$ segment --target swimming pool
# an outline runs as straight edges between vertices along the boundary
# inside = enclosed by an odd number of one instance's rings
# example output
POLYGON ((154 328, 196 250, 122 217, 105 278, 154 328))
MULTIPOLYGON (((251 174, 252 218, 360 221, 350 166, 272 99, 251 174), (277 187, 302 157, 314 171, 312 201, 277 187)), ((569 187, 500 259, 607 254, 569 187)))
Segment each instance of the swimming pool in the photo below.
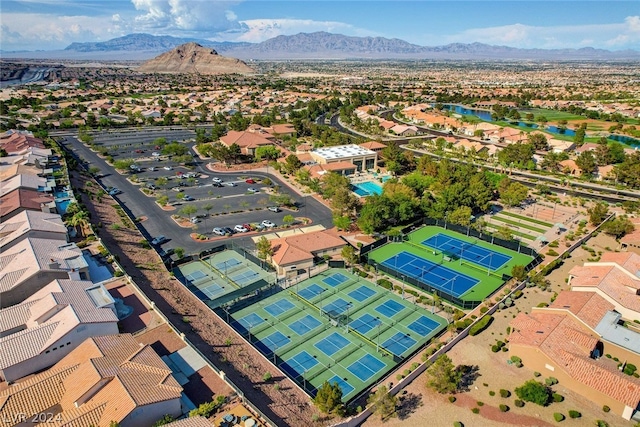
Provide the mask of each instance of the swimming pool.
POLYGON ((352 184, 352 189, 358 196, 362 197, 371 195, 376 194, 378 195, 382 193, 382 187, 378 184, 374 182, 370 181, 360 183, 352 184))
POLYGON ((113 275, 108 267, 99 263, 89 252, 83 251, 83 255, 88 265, 89 271, 89 275, 93 283, 99 283, 106 280, 110 279, 113 275))
POLYGON ((66 212, 69 205, 72 201, 71 199, 68 199, 64 200, 55 200, 56 207, 58 212, 60 215, 64 215, 66 212))

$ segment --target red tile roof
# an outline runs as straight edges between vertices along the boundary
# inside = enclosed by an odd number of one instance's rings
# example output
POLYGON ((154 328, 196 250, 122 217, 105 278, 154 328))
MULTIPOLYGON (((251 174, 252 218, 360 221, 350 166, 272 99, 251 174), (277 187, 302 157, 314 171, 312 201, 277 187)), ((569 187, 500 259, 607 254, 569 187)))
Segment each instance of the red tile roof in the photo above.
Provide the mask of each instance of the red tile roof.
POLYGON ((33 190, 25 189, 20 188, 10 192, 1 197, 0 198, 0 217, 3 217, 20 208, 38 211, 41 211, 41 205, 44 203, 49 203, 54 201, 53 196, 33 190))

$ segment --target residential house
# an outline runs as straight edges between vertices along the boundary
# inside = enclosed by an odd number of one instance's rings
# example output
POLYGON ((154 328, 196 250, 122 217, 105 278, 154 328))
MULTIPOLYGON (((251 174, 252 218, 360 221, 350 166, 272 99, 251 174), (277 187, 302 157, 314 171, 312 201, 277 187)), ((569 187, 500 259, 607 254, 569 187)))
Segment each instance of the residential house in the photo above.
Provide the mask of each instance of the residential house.
POLYGON ((568 291, 563 291, 548 308, 534 307, 530 314, 521 313, 510 323, 509 352, 521 358, 526 368, 557 378, 562 386, 569 389, 602 406, 609 406, 612 412, 628 420, 640 410, 640 380, 619 371, 617 362, 603 356, 608 354, 626 363, 640 364, 640 334, 618 324, 620 314, 612 311, 613 305, 599 294, 568 291))
POLYGON ((357 167, 353 163, 346 161, 333 162, 325 164, 318 164, 316 159, 309 153, 304 153, 297 156, 301 162, 305 163, 304 169, 308 170, 312 178, 321 178, 326 174, 332 172, 347 176, 355 174, 357 167))
POLYGON ((614 165, 605 165, 603 166, 598 166, 595 174, 595 178, 600 181, 614 178, 613 169, 614 171, 614 165))
MULTIPOLYGON (((36 175, 25 174, 21 175, 17 175, 5 181, 3 181, 0 187, 0 197, 16 189, 28 189, 40 192, 52 192, 53 188, 46 178, 40 177, 36 175)), ((54 182, 52 186, 56 186, 54 182)))
POLYGON ((9 155, 16 154, 22 154, 25 149, 32 147, 43 149, 47 149, 41 139, 33 137, 33 135, 29 133, 24 133, 15 131, 5 132, 0 138, 0 148, 4 148, 9 155))
POLYGON ((387 147, 387 145, 377 141, 369 141, 358 145, 363 148, 372 151, 379 153, 387 147))
POLYGON ((18 188, 6 194, 0 195, 0 222, 6 221, 16 215, 26 210, 38 211, 48 213, 57 213, 57 211, 53 196, 38 191, 27 189, 18 188))
POLYGON ((347 243, 339 237, 325 230, 315 232, 294 234, 289 236, 271 240, 271 246, 273 250, 273 254, 271 260, 275 266, 278 276, 294 276, 308 272, 309 268, 313 267, 315 260, 326 255, 331 256, 340 254, 341 250, 347 243))
POLYGON ((242 154, 253 156, 255 155, 255 151, 258 147, 265 146, 271 146, 275 145, 272 139, 273 135, 267 134, 269 138, 266 137, 260 133, 247 131, 230 131, 225 135, 220 138, 220 142, 228 147, 236 143, 240 148, 242 154))
POLYGON ((130 334, 89 338, 49 369, 23 381, 14 383, 0 392, 0 418, 7 420, 19 413, 36 414, 51 412, 56 425, 75 426, 109 426, 113 421, 122 427, 150 426, 167 414, 176 417, 182 414, 180 399, 182 388, 174 378, 171 371, 150 346, 138 343, 130 334))
POLYGON ((286 123, 284 124, 275 124, 265 129, 270 133, 275 136, 293 136, 297 133, 295 127, 291 124, 286 123))
POLYGON ((548 138, 547 142, 549 146, 551 151, 558 153, 567 152, 574 150, 575 146, 575 142, 567 141, 554 138, 548 138))
POLYGON ((115 301, 104 286, 85 281, 61 280, 54 280, 21 303, 0 310, 0 380, 11 382, 51 366, 59 361, 89 337, 113 334, 118 334, 118 319, 115 308, 115 301))
POLYGON ((57 240, 26 237, 0 254, 0 308, 7 307, 21 302, 28 298, 53 280, 57 279, 90 280, 88 265, 80 249, 73 243, 67 243, 57 240))
POLYGON ((568 175, 579 177, 580 176, 582 172, 580 168, 577 165, 575 161, 571 159, 567 159, 560 162, 559 161, 560 168, 562 172, 568 175))
POLYGON ((61 215, 49 213, 26 210, 4 222, 0 223, 0 253, 3 253, 19 242, 28 237, 56 240, 63 244, 67 242, 67 229, 60 216, 61 215))
POLYGON ((388 130, 390 132, 400 136, 413 136, 417 134, 418 130, 419 129, 415 126, 411 125, 405 125, 397 124, 388 130))

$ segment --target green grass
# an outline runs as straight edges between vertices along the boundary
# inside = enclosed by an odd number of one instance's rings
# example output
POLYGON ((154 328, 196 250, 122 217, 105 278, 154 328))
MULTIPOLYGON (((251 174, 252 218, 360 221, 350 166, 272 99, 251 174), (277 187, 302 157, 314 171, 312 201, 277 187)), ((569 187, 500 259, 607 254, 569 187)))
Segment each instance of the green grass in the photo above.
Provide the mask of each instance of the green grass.
POLYGON ((519 111, 523 119, 527 113, 533 113, 535 118, 539 116, 544 116, 550 121, 558 121, 563 119, 569 121, 574 120, 587 120, 587 118, 583 116, 572 114, 567 112, 548 109, 536 108, 520 110, 519 111))
POLYGON ((520 219, 537 224, 550 228, 554 225, 540 220, 524 216, 510 212, 506 211, 502 211, 501 210, 500 215, 504 215, 520 219))
POLYGON ((546 230, 539 228, 533 226, 528 224, 516 221, 506 218, 499 216, 502 214, 497 214, 492 217, 494 220, 529 230, 538 233, 542 234, 546 232, 546 230))
MULTIPOLYGON (((510 230, 510 234, 521 237, 528 240, 534 241, 537 238, 535 237, 519 231, 514 230, 510 230)), ((498 230, 501 226, 499 224, 489 223, 488 227, 494 230, 498 230)))

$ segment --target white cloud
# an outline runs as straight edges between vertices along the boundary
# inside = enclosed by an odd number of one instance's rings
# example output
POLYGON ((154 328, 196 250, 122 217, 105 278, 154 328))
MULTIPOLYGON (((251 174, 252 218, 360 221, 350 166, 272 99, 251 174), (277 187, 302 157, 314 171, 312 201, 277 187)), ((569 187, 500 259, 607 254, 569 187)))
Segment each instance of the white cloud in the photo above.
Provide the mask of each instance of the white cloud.
POLYGON ((133 25, 140 31, 164 31, 168 33, 172 31, 194 32, 201 31, 222 32, 240 28, 235 14, 229 9, 240 2, 239 0, 212 1, 204 0, 130 0, 136 10, 143 13, 136 16, 133 25))
POLYGON ((297 19, 255 19, 240 21, 240 23, 246 25, 247 30, 237 37, 237 41, 260 42, 281 35, 291 35, 303 32, 308 33, 322 31, 357 36, 376 36, 374 32, 356 27, 346 23, 331 21, 320 21, 297 19))
POLYGON ((504 45, 523 48, 579 48, 588 46, 613 49, 625 47, 640 49, 640 16, 629 16, 622 23, 583 25, 543 26, 533 26, 521 24, 517 24, 495 27, 469 29, 460 33, 446 36, 440 39, 440 43, 467 42, 478 42, 496 45, 504 45), (593 39, 595 35, 599 36, 597 40, 593 39))

